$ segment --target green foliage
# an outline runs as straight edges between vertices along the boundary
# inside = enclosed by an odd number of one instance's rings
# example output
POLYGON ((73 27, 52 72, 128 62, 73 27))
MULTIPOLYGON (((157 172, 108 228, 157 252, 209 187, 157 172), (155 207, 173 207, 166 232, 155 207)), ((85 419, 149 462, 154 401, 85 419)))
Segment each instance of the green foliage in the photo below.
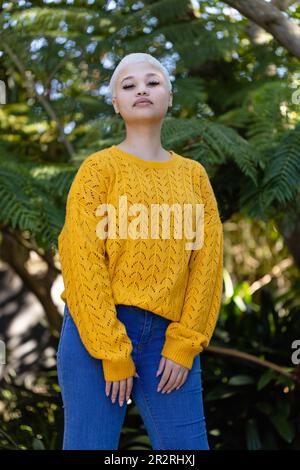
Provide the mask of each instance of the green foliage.
MULTIPOLYGON (((299 124, 300 104, 291 97, 299 87, 299 62, 273 39, 257 40, 251 33, 248 20, 225 6, 224 2, 204 0, 196 7, 188 0, 154 0, 117 2, 113 7, 101 0, 87 3, 81 0, 51 2, 38 0, 34 2, 5 2, 0 20, 0 78, 7 84, 7 105, 0 105, 0 226, 5 231, 20 232, 33 248, 57 250, 57 238, 64 222, 66 197, 78 167, 89 154, 121 141, 126 136, 123 119, 114 113, 107 87, 113 69, 125 54, 138 51, 151 53, 165 64, 173 77, 173 106, 169 109, 162 127, 162 145, 203 164, 210 175, 224 222, 237 214, 259 221, 281 222, 286 231, 291 231, 299 222, 300 152, 299 124)), ((295 449, 300 447, 299 391, 287 376, 257 363, 207 352, 201 356, 205 383, 204 394, 211 447, 218 449, 295 449)), ((291 342, 299 328, 299 285, 288 280, 289 288, 280 293, 264 288, 252 297, 249 286, 250 271, 245 273, 244 261, 236 266, 233 278, 224 270, 225 297, 213 344, 233 348, 279 364, 288 372, 291 342)), ((1 448, 28 449, 60 449, 62 426, 62 411, 55 369, 39 375, 48 390, 45 394, 31 392, 9 381, 2 386, 1 399, 7 412, 0 429, 1 448)), ((121 449, 151 448, 135 406, 130 406, 120 444, 121 449)), ((299 20, 299 7, 290 6, 287 13, 294 20, 299 20)), ((254 236, 251 243, 256 244, 258 239, 254 236)))
POLYGON ((2 405, 1 412, 0 441, 0 449, 4 450, 52 450, 61 449, 63 428, 63 417, 60 391, 57 381, 57 373, 55 369, 51 369, 40 373, 34 387, 45 389, 44 393, 29 389, 23 385, 17 385, 12 376, 6 377, 5 382, 3 379, 0 395, 0 400, 2 405))
POLYGON ((57 248, 57 237, 63 223, 64 217, 64 207, 65 193, 74 176, 73 168, 67 167, 63 170, 58 166, 50 165, 39 168, 32 165, 20 166, 14 163, 6 163, 1 166, 0 173, 0 206, 1 222, 12 229, 17 229, 23 231, 29 231, 31 236, 35 239, 37 246, 45 248, 57 248))
MULTIPOLYGON (((219 354, 209 354, 205 352, 201 354, 203 375, 205 407, 211 444, 214 449, 241 449, 245 448, 249 450, 264 449, 274 450, 299 448, 300 440, 299 387, 292 377, 288 377, 262 364, 241 358, 219 354)), ((213 345, 219 346, 245 352, 252 355, 254 359, 258 358, 282 366, 282 371, 289 373, 295 368, 291 358, 293 350, 291 346, 295 336, 295 331, 300 331, 300 318, 299 314, 300 294, 298 289, 298 300, 294 308, 290 291, 280 296, 271 288, 262 289, 248 301, 244 301, 246 308, 244 312, 240 310, 235 299, 242 291, 236 285, 236 293, 227 298, 221 312, 214 337, 213 345), (278 314, 279 309, 288 312, 283 317, 278 314)))
POLYGON ((297 194, 297 200, 299 203, 300 189, 299 181, 300 175, 300 122, 295 128, 284 134, 276 149, 271 162, 264 176, 264 183, 268 185, 268 188, 272 188, 274 192, 274 200, 282 204, 284 204, 292 200, 297 194))

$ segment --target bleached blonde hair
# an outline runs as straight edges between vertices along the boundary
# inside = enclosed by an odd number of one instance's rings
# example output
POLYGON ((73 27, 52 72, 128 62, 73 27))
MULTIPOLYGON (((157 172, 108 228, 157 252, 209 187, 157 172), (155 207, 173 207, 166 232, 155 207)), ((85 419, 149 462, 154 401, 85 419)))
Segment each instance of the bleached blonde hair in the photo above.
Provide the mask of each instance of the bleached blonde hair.
POLYGON ((169 91, 173 90, 172 89, 172 84, 170 80, 169 74, 166 68, 154 57, 150 54, 146 53, 130 53, 123 57, 123 58, 116 67, 111 77, 109 84, 109 89, 112 98, 114 94, 116 81, 119 74, 123 67, 131 63, 137 63, 135 62, 145 61, 151 64, 157 68, 161 71, 166 81, 169 91))

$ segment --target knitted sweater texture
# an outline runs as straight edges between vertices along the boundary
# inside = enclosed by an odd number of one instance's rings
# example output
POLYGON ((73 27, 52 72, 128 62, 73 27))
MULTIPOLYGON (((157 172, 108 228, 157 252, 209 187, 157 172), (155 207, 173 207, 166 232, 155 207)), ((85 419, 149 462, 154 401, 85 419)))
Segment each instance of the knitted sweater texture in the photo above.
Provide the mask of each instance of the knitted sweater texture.
POLYGON ((191 369, 194 358, 208 346, 217 322, 222 294, 223 248, 223 229, 215 196, 207 173, 203 165, 192 159, 170 151, 171 159, 164 161, 148 161, 112 145, 88 156, 80 166, 71 185, 67 198, 65 222, 58 238, 58 247, 64 286, 61 299, 67 303, 83 343, 89 353, 102 361, 105 380, 113 381, 120 380, 133 376, 136 370, 131 354, 133 348, 124 324, 117 319, 116 304, 134 305, 171 320, 167 328, 161 355, 191 369), (184 229, 187 220, 192 221, 193 236, 184 229), (197 225, 197 206, 202 206, 203 210, 198 217, 204 222, 197 225), (190 217, 184 217, 184 204, 191 208, 190 217), (194 243, 202 232, 202 243, 194 243), (159 217, 153 209, 154 205, 160 209, 159 217))

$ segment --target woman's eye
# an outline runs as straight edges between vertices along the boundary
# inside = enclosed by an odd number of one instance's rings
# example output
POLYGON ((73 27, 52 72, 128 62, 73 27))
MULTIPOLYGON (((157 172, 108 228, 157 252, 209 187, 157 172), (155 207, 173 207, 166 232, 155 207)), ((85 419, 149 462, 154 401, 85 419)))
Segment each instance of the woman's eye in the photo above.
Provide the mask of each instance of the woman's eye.
MULTIPOLYGON (((124 84, 123 89, 128 89, 133 87, 135 85, 125 85, 124 84)), ((160 82, 152 81, 147 84, 152 85, 158 85, 159 83, 160 82)))

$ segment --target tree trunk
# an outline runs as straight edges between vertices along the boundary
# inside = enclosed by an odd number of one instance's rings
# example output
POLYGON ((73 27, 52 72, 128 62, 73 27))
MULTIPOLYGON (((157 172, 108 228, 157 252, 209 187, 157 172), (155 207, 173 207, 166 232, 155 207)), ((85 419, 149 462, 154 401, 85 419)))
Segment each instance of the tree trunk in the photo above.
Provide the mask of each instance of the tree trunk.
MULTIPOLYGON (((277 8, 273 4, 265 2, 264 0, 225 0, 225 3, 239 11, 240 13, 256 23, 268 32, 283 46, 292 54, 298 58, 300 58, 300 27, 288 18, 277 8)), ((290 2, 279 2, 282 8, 289 3, 290 2)))
POLYGON ((3 237, 0 250, 0 258, 10 266, 21 279, 26 288, 34 294, 35 294, 42 305, 46 314, 47 319, 49 323, 50 332, 55 336, 60 330, 62 321, 61 316, 52 300, 50 293, 53 283, 57 276, 57 271, 48 265, 47 271, 37 277, 28 272, 25 265, 29 258, 30 250, 20 244, 16 238, 10 233, 4 229, 1 232, 3 237))

